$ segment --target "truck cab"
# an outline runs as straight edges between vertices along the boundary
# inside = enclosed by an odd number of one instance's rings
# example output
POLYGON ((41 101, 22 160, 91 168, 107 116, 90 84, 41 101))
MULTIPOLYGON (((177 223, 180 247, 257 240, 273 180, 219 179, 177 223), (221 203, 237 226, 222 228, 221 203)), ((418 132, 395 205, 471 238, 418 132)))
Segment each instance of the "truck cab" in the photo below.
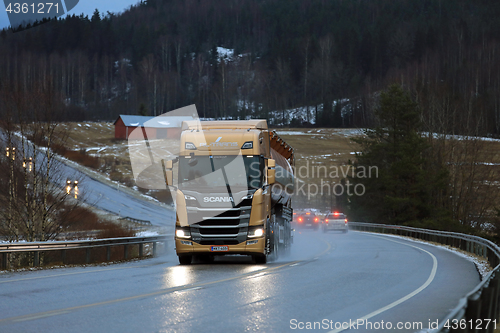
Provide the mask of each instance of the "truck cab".
MULTIPOLYGON (((211 261, 216 255, 238 254, 251 255, 256 262, 263 263, 272 252, 276 253, 280 246, 290 246, 291 194, 280 194, 278 198, 272 189, 276 181, 276 162, 272 155, 271 138, 265 119, 251 121, 218 121, 210 122, 188 121, 183 122, 181 135, 177 177, 175 245, 180 264, 190 264, 194 256, 211 261)), ((287 179, 293 184, 293 176, 290 169, 285 172, 284 178, 280 173, 279 178, 287 179)), ((166 167, 167 179, 172 179, 173 164, 169 163, 166 167)))

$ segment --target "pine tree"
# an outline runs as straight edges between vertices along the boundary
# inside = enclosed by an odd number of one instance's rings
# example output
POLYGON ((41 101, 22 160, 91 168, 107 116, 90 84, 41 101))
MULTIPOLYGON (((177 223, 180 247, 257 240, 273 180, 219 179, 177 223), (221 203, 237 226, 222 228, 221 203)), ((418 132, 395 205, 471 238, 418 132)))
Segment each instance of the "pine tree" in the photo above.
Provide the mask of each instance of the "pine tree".
POLYGON ((148 116, 148 111, 144 103, 141 103, 140 105, 138 114, 142 116, 148 116))
POLYGON ((437 163, 430 163, 429 147, 425 138, 421 136, 418 107, 412 100, 408 92, 404 91, 400 86, 392 85, 380 95, 379 106, 376 113, 380 124, 372 130, 366 130, 366 138, 354 139, 361 145, 362 150, 354 164, 356 172, 354 177, 350 179, 353 183, 362 185, 366 189, 363 196, 352 195, 351 200, 351 210, 356 218, 380 223, 399 224, 414 224, 436 218, 441 218, 447 214, 445 208, 437 205, 437 197, 441 197, 446 190, 448 185, 447 179, 448 175, 444 166, 436 167, 437 163))

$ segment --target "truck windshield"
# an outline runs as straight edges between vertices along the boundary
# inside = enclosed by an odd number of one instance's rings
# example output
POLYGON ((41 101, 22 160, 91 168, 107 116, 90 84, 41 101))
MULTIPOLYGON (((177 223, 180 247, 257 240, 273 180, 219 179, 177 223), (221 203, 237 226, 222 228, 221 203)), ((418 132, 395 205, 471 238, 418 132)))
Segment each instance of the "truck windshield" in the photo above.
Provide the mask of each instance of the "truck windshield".
POLYGON ((209 188, 213 190, 216 189, 225 191, 228 184, 233 192, 251 189, 256 189, 262 187, 264 164, 263 158, 259 156, 239 156, 206 156, 180 157, 179 164, 179 188, 188 189, 209 188))

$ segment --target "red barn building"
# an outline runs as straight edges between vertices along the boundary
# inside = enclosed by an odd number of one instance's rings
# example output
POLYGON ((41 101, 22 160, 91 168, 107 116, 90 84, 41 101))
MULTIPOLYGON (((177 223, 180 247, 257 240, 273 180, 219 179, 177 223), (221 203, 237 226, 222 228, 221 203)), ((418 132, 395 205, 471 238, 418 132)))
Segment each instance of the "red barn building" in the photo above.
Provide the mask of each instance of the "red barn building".
MULTIPOLYGON (((138 128, 145 128, 148 138, 148 139, 171 138, 175 138, 180 135, 182 122, 186 120, 193 120, 192 117, 177 116, 167 117, 152 117, 132 115, 120 115, 114 123, 115 129, 115 139, 127 139, 132 138, 131 133, 138 128)), ((141 139, 143 138, 142 133, 136 138, 141 139)), ((139 131, 134 133, 139 134, 139 131)))

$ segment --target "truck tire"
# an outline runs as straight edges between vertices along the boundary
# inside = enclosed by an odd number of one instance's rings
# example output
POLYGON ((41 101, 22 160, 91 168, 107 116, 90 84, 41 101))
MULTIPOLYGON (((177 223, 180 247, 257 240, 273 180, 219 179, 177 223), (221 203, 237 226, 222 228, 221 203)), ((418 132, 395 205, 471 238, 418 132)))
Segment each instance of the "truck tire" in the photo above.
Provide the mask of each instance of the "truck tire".
POLYGON ((265 255, 252 255, 253 259, 256 264, 266 264, 267 262, 267 256, 265 255))
POLYGON ((192 261, 192 256, 190 255, 179 255, 178 257, 180 265, 190 265, 192 261))

